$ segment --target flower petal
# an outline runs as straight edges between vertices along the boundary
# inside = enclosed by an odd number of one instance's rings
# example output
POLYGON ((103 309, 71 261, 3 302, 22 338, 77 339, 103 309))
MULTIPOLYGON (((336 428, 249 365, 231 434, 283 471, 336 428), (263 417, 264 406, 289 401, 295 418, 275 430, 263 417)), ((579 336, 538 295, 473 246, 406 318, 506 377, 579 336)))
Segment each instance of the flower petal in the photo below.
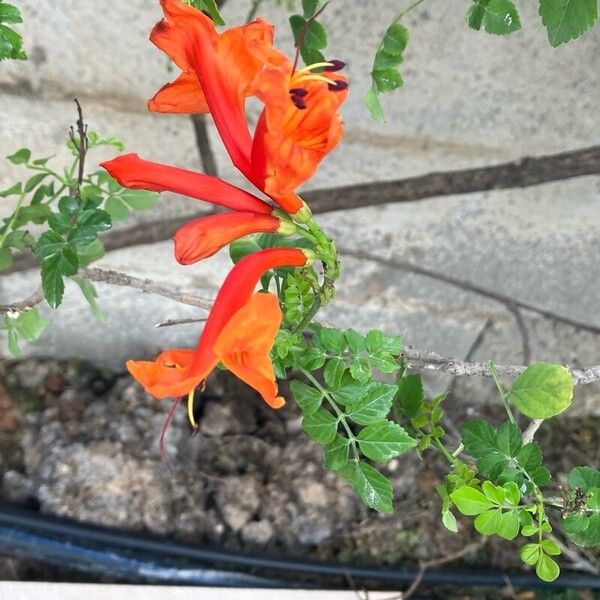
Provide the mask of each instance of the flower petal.
POLYGON ((231 372, 259 392, 271 407, 278 408, 284 405, 283 397, 277 396, 277 387, 270 355, 274 340, 281 323, 282 315, 277 298, 271 293, 258 293, 253 295, 245 305, 231 317, 215 342, 214 349, 216 355, 231 372))
POLYGON ((174 235, 176 260, 181 264, 188 265, 210 256, 234 240, 250 234, 261 232, 273 232, 277 230, 281 223, 280 219, 269 215, 258 214, 250 212, 229 212, 207 216, 193 220, 179 229, 174 235))
POLYGON ((209 110, 205 97, 199 82, 195 75, 184 72, 174 81, 163 86, 148 103, 148 109, 153 112, 194 114, 199 113, 207 113, 209 110))
POLYGON ((271 214, 273 207, 247 192, 216 177, 150 161, 143 160, 136 154, 126 154, 100 164, 123 186, 134 189, 144 189, 160 192, 169 191, 185 195, 235 210, 248 211, 264 214, 271 214))

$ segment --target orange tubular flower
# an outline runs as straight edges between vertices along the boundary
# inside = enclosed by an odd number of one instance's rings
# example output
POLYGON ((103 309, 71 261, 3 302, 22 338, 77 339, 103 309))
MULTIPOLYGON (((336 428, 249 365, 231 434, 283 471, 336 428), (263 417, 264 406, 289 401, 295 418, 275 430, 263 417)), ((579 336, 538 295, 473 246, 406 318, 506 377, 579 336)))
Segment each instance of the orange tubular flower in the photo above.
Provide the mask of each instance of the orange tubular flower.
POLYGON ((306 207, 294 190, 313 175, 323 157, 335 147, 344 131, 337 110, 346 97, 347 80, 333 71, 343 68, 343 63, 335 61, 310 66, 299 70, 282 54, 272 47, 273 26, 259 19, 245 26, 233 27, 219 34, 211 20, 201 12, 177 0, 160 0, 166 17, 154 27, 150 39, 175 61, 183 72, 175 81, 163 87, 149 103, 149 110, 163 112, 210 112, 221 137, 234 164, 249 180, 290 214, 295 214, 306 207), (256 94, 266 105, 251 139, 244 110, 245 97, 256 94), (313 73, 315 69, 325 67, 322 73, 313 73))
POLYGON ((247 192, 216 177, 141 159, 137 154, 132 153, 119 156, 100 165, 123 186, 132 189, 143 189, 161 192, 168 191, 188 196, 239 211, 250 211, 263 214, 269 214, 273 211, 273 207, 247 192))
POLYGON ((277 396, 277 389, 269 354, 281 322, 281 312, 276 298, 271 294, 252 294, 259 279, 268 270, 283 266, 305 266, 309 260, 310 252, 296 248, 271 248, 254 253, 240 260, 229 273, 217 296, 195 350, 171 349, 160 354, 154 362, 144 361, 127 361, 127 369, 148 393, 158 398, 188 395, 188 414, 193 425, 193 392, 220 361, 241 379, 256 389, 270 406, 277 408, 283 405, 283 399, 277 396))
POLYGON ((284 223, 275 216, 244 212, 228 212, 199 218, 188 223, 179 229, 174 236, 176 260, 183 265, 188 265, 210 256, 234 240, 253 233, 264 232, 278 232, 284 234, 292 234, 294 226, 290 223, 284 223), (290 224, 292 229, 287 229, 290 224))

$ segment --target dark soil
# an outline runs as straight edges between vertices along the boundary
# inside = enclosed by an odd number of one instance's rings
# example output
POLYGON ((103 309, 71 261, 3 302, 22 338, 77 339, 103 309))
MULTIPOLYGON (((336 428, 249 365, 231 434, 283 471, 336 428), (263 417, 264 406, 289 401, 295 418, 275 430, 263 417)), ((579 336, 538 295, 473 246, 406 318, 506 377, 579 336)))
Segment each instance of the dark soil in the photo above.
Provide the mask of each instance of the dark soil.
MULTIPOLYGON (((456 536, 441 527, 435 487, 443 478, 447 467, 439 455, 427 451, 421 460, 414 453, 391 462, 384 472, 391 477, 396 494, 394 515, 384 517, 366 509, 345 482, 323 468, 320 448, 302 433, 299 414, 292 401, 279 411, 270 410, 252 391, 223 371, 211 376, 197 411, 201 425, 199 433, 191 437, 182 406, 176 415, 167 436, 168 467, 158 452, 159 433, 169 405, 149 398, 129 376, 105 374, 82 362, 58 362, 33 359, 1 365, 0 410, 0 449, 1 499, 38 507, 41 512, 134 531, 145 531, 220 547, 374 564, 405 565, 456 553, 477 539, 467 521, 456 536)), ((600 420, 595 418, 566 418, 546 423, 537 436, 557 482, 576 464, 598 465, 600 454, 600 420)), ((492 539, 451 566, 512 570, 521 568, 517 545, 492 539)), ((451 436, 457 424, 481 414, 501 420, 497 407, 483 406, 467 408, 449 398, 446 428, 451 436)), ((36 578, 36 569, 27 563, 0 560, 0 578, 36 578)), ((485 594, 476 597, 512 597, 485 594)), ((42 569, 43 578, 54 579, 42 569)))

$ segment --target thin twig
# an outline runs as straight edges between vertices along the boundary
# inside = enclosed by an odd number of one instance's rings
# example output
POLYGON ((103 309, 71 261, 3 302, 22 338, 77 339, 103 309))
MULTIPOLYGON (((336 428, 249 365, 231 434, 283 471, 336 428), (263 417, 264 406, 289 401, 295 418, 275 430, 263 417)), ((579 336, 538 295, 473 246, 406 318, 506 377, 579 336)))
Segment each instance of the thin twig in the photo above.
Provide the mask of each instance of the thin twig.
POLYGON ((522 441, 523 439, 523 446, 533 441, 535 435, 543 422, 543 419, 533 419, 529 424, 523 434, 522 441))
POLYGON ((41 287, 37 287, 39 288, 30 296, 21 301, 17 301, 11 304, 0 305, 0 314, 10 313, 8 312, 18 313, 22 312, 40 303, 44 299, 42 289, 41 287))
POLYGON ((77 149, 78 155, 78 179, 77 177, 78 186, 75 192, 79 197, 80 192, 80 188, 83 182, 84 176, 86 154, 89 147, 89 143, 87 135, 88 126, 84 122, 82 108, 78 100, 79 99, 74 99, 77 109, 78 117, 76 123, 78 140, 76 139, 73 127, 71 127, 70 134, 70 138, 77 149))
POLYGON ((156 323, 154 328, 160 328, 177 325, 195 323, 202 322, 206 321, 206 318, 182 318, 178 319, 170 319, 156 323))

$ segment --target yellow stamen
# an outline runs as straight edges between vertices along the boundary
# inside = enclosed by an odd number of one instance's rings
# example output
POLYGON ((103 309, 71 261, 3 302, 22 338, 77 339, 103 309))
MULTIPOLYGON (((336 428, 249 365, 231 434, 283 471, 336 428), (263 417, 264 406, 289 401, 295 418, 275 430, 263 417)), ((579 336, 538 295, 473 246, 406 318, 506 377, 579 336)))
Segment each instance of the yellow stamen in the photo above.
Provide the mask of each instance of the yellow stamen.
POLYGON ((297 70, 296 73, 300 73, 307 72, 311 71, 317 68, 333 66, 333 63, 329 62, 317 62, 310 65, 309 65, 297 70))
POLYGON ((194 397, 195 389, 192 389, 188 395, 188 401, 187 405, 188 417, 190 423, 194 429, 198 429, 198 425, 194 417, 194 397))
POLYGON ((328 84, 333 84, 334 82, 333 80, 322 75, 309 73, 310 74, 303 74, 299 77, 294 77, 292 80, 292 85, 294 86, 301 82, 311 80, 324 82, 328 84))

